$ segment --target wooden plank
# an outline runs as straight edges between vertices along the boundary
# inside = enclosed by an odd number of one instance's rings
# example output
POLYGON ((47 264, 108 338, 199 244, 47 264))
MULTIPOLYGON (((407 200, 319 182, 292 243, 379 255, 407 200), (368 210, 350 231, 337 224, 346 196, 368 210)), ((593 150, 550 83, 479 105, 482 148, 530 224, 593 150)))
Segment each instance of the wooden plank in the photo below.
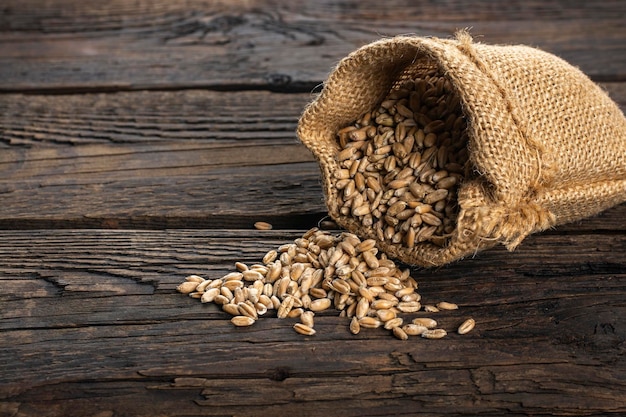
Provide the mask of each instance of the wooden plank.
POLYGON ((206 3, 200 0, 182 3, 137 1, 131 5, 122 1, 99 3, 70 0, 48 4, 38 1, 8 0, 3 7, 0 36, 0 91, 84 91, 191 88, 263 88, 276 90, 309 91, 322 81, 337 61, 359 46, 385 36, 410 33, 421 35, 447 37, 460 28, 470 27, 480 41, 491 43, 520 43, 534 45, 563 57, 598 81, 625 80, 626 49, 622 41, 626 35, 623 17, 626 7, 622 1, 608 1, 592 7, 584 1, 532 2, 515 1, 501 8, 486 0, 471 2, 451 1, 433 4, 392 4, 376 2, 313 2, 305 7, 281 4, 269 1, 206 3))
MULTIPOLYGON (((0 95, 0 146, 4 148, 12 147, 35 147, 61 145, 111 144, 179 142, 185 141, 192 143, 220 141, 224 143, 235 141, 279 139, 293 143, 298 119, 305 106, 314 98, 312 94, 282 94, 263 91, 246 91, 229 93, 201 90, 158 92, 159 91, 105 94, 34 95, 12 94, 0 95)), ((4 163, 15 156, 3 152, 0 157, 4 163)))
MULTIPOLYGON (((307 104, 313 100, 314 94, 282 94, 263 91, 219 92, 203 90, 185 90, 181 91, 147 91, 89 94, 47 95, 23 94, 0 94, 0 149, 23 148, 88 145, 180 143, 186 141, 193 144, 205 142, 230 143, 254 140, 281 140, 294 144, 298 118, 307 104)), ((600 85, 621 108, 626 112, 626 83, 600 83, 600 85)), ((23 159, 25 154, 13 154, 3 150, 0 154, 0 163, 23 159)))
MULTIPOLYGON (((315 162, 301 164, 287 163, 216 170, 202 169, 205 175, 187 174, 193 167, 179 167, 163 168, 149 177, 143 172, 126 174, 143 176, 129 179, 111 178, 118 175, 122 176, 126 170, 95 176, 91 175, 89 180, 61 179, 24 180, 16 184, 8 184, 3 193, 12 203, 1 208, 0 228, 82 227, 127 228, 250 228, 255 221, 264 220, 282 228, 316 224, 326 213, 319 181, 319 170, 315 162), (63 204, 57 204, 55 197, 63 192, 63 204)), ((287 149, 304 155, 305 150, 273 145, 269 148, 281 153, 287 149)), ((172 153, 182 153, 177 147, 172 153)))
POLYGON ((623 235, 591 234, 580 240, 572 236, 546 235, 531 236, 514 254, 499 248, 436 270, 412 270, 424 300, 458 302, 460 310, 435 316, 443 327, 451 330, 466 317, 473 316, 478 324, 474 332, 464 336, 452 334, 440 341, 413 339, 403 343, 381 329, 350 335, 346 320, 330 312, 316 317, 317 334, 309 339, 290 330, 290 322, 267 316, 248 329, 235 329, 214 305, 206 305, 175 292, 175 286, 190 272, 216 278, 234 269, 234 261, 258 262, 265 252, 299 236, 302 231, 165 231, 43 230, 39 231, 0 231, 0 327, 3 336, 0 340, 0 410, 9 415, 57 415, 97 410, 115 415, 271 415, 308 410, 306 415, 317 416, 340 411, 350 416, 399 415, 497 415, 534 415, 541 414, 586 415, 626 412, 626 365, 623 358, 626 282, 626 240, 623 235))
MULTIPOLYGON (((321 188, 319 167, 305 148, 295 143, 249 141, 246 146, 224 145, 207 143, 187 146, 174 144, 160 146, 138 145, 115 146, 91 145, 71 149, 71 156, 63 156, 64 149, 38 148, 5 153, 9 154, 22 153, 26 158, 12 158, 3 164, 8 175, 0 183, 4 198, 12 203, 0 207, 0 229, 73 228, 250 228, 255 221, 268 221, 278 228, 311 227, 323 219, 327 212, 321 188), (57 202, 59 194, 63 196, 61 205, 57 202)), ((558 232, 592 230, 623 231, 626 205, 621 205, 593 218, 558 228, 558 232)))
MULTIPOLYGON (((298 14, 330 20, 347 21, 372 20, 387 21, 402 21, 409 17, 428 21, 501 20, 548 21, 554 19, 606 19, 621 17, 615 15, 624 9, 621 0, 606 0, 593 4, 580 0, 554 0, 547 2, 539 0, 513 0, 496 6, 488 0, 474 0, 470 2, 458 0, 444 0, 416 5, 400 0, 389 0, 384 3, 367 0, 320 0, 316 2, 278 2, 274 0, 232 0, 227 3, 192 0, 172 3, 164 0, 128 2, 121 0, 113 0, 104 4, 96 1, 78 2, 74 0, 58 0, 52 4, 38 0, 10 0, 5 2, 0 19, 0 27, 16 31, 36 31, 45 29, 50 32, 82 32, 119 30, 126 27, 138 30, 168 21, 177 21, 184 17, 192 17, 197 9, 203 9, 214 12, 225 12, 273 9, 275 13, 298 14)), ((200 30, 204 27, 195 27, 200 30)))
MULTIPOLYGON (((259 219, 269 220, 278 228, 300 228, 314 226, 326 213, 320 182, 319 169, 311 154, 296 140, 295 131, 298 116, 310 98, 310 94, 282 94, 259 91, 234 92, 230 93, 195 90, 174 92, 131 92, 111 94, 37 95, 10 94, 0 96, 0 138, 3 148, 0 154, 0 191, 4 199, 12 203, 0 206, 0 228, 169 228, 248 228, 259 219), (57 203, 62 194, 63 204, 57 203)), ((624 207, 619 207, 604 215, 560 230, 624 230, 624 207)), ((626 92, 620 82, 604 85, 617 102, 626 102, 626 92)))
POLYGON ((312 96, 305 94, 293 95, 251 91, 231 94, 202 91, 184 91, 57 96, 7 95, 0 97, 0 136, 6 148, 0 153, 1 193, 12 201, 0 209, 2 227, 34 228, 49 227, 250 227, 254 216, 264 216, 278 227, 302 227, 302 221, 317 221, 325 210, 319 184, 319 170, 311 155, 295 138, 297 117, 312 96), (58 195, 63 195, 64 205, 55 204, 58 195))

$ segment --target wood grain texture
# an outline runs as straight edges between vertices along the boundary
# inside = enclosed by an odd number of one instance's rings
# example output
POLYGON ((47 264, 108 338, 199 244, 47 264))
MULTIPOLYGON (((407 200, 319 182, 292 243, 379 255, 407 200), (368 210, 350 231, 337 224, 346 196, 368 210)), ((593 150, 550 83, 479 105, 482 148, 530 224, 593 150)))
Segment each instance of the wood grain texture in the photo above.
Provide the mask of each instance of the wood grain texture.
POLYGON ((532 44, 561 56, 587 73, 626 110, 626 3, 620 0, 403 1, 163 0, 4 0, 0 5, 0 417, 53 416, 382 416, 626 416, 626 203, 579 222, 530 236, 512 253, 500 246, 440 269, 412 269, 424 302, 453 301, 461 308, 434 316, 450 334, 444 340, 397 340, 385 329, 349 333, 347 320, 330 311, 315 315, 317 335, 307 338, 292 331, 293 320, 279 320, 271 313, 249 328, 234 328, 220 308, 177 293, 175 288, 189 273, 215 278, 234 270, 234 262, 258 263, 267 251, 292 240, 326 216, 317 163, 295 136, 298 117, 335 64, 355 48, 381 37, 407 33, 447 37, 459 29, 471 26, 476 42, 532 44), (461 337, 453 330, 470 315, 478 322, 475 330, 461 337), (272 231, 255 231, 252 224, 262 219, 275 225, 272 231))
MULTIPOLYGON (((47 95, 0 94, 0 144, 1 148, 16 147, 50 147, 54 145, 69 146, 96 144, 154 144, 158 142, 191 143, 207 142, 238 143, 242 144, 250 140, 262 140, 279 139, 289 143, 296 143, 295 132, 298 119, 306 104, 313 100, 314 94, 282 94, 263 91, 221 92, 202 90, 184 90, 167 92, 149 91, 91 94, 47 95)), ((3 161, 12 160, 13 156, 3 152, 0 156, 3 161)), ((615 95, 626 99, 626 92, 616 91, 615 95)))
MULTIPOLYGON (((0 163, 14 161, 21 156, 5 152, 5 149, 39 148, 38 153, 57 146, 109 145, 180 143, 192 144, 210 142, 230 144, 246 144, 250 141, 280 140, 288 144, 298 143, 295 133, 298 120, 306 105, 316 97, 314 93, 285 94, 262 91, 221 92, 202 90, 184 90, 180 91, 149 91, 54 95, 32 94, 0 94, 0 163)), ((622 109, 626 111, 626 83, 598 83, 622 109)))
POLYGON ((353 416, 455 414, 492 415, 507 411, 514 415, 553 413, 576 415, 626 412, 623 356, 626 342, 624 297, 626 293, 626 241, 623 236, 589 235, 584 244, 566 236, 533 236, 512 255, 499 248, 435 271, 413 270, 424 300, 458 302, 460 310, 436 315, 442 327, 452 330, 467 316, 475 317, 478 326, 471 334, 432 341, 415 338, 403 343, 381 329, 350 335, 346 321, 331 311, 316 317, 316 336, 304 337, 292 331, 290 321, 267 316, 248 329, 234 329, 224 312, 175 292, 175 287, 187 273, 216 278, 234 269, 234 261, 258 262, 265 252, 298 237, 302 231, 96 231, 0 231, 0 286, 3 378, 0 388, 2 408, 25 414, 56 415, 97 409, 110 415, 267 415, 307 409, 305 415, 317 416, 339 410, 353 416))
POLYGON ((186 88, 206 88, 227 89, 260 88, 274 90, 309 91, 323 80, 337 61, 359 46, 385 36, 410 33, 427 36, 449 37, 457 30, 470 27, 478 40, 490 43, 521 43, 536 46, 558 55, 574 64, 598 81, 623 81, 626 77, 626 52, 623 40, 626 35, 623 19, 626 9, 623 2, 607 1, 598 6, 581 1, 533 2, 513 1, 504 6, 486 0, 473 2, 470 8, 463 1, 430 2, 309 2, 302 4, 287 5, 283 2, 216 2, 194 1, 179 2, 123 1, 105 2, 89 1, 79 4, 72 0, 43 4, 38 1, 7 0, 1 10, 0 31, 0 91, 95 91, 186 88))
MULTIPOLYGON (((7 179, 0 182, 3 198, 11 203, 0 207, 0 229, 81 228, 130 228, 153 229, 176 228, 249 228, 256 221, 263 220, 272 223, 277 228, 312 227, 325 217, 327 212, 321 187, 319 166, 302 145, 251 141, 246 147, 208 144, 156 146, 118 146, 90 145, 83 148, 71 148, 73 156, 63 156, 64 151, 56 149, 41 149, 24 151, 33 159, 5 163, 7 179), (9 173, 13 166, 17 172, 9 173)), ((555 233, 596 231, 615 232, 625 230, 626 205, 620 205, 596 216, 568 225, 559 226, 555 233)))
MULTIPOLYGON (((295 136, 297 120, 303 108, 312 98, 312 94, 281 94, 262 91, 224 92, 188 90, 173 92, 129 92, 105 94, 39 95, 10 94, 0 95, 0 196, 12 203, 0 206, 0 229, 71 228, 247 228, 259 219, 265 219, 279 228, 300 228, 313 226, 326 215, 317 163, 295 136), (62 196, 62 204, 57 203, 58 196, 62 196)), ((606 215, 559 229, 606 230, 624 230, 623 214, 626 208, 618 207, 606 215)), ((618 103, 626 102, 626 93, 618 82, 602 85, 618 103)))

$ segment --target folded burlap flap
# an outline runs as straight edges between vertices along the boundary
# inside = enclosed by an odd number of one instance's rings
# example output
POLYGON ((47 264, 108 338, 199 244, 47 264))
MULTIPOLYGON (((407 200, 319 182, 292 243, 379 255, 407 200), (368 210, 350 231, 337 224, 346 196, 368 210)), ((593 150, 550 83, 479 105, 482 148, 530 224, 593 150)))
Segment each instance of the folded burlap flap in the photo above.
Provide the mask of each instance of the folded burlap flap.
POLYGON ((468 33, 460 32, 455 39, 445 39, 405 36, 381 40, 360 48, 342 60, 329 76, 320 95, 304 110, 298 126, 298 136, 317 158, 321 167, 324 193, 330 216, 341 226, 363 238, 372 238, 378 240, 378 247, 392 257, 412 265, 433 266, 446 264, 502 242, 511 251, 529 234, 590 216, 626 200, 626 118, 609 96, 579 70, 554 55, 526 46, 502 46, 474 43, 468 33), (363 226, 356 218, 340 214, 333 172, 339 169, 336 157, 338 151, 337 132, 377 106, 403 80, 418 78, 424 71, 434 67, 446 76, 459 94, 464 114, 467 120, 469 156, 475 176, 463 182, 458 191, 459 212, 456 227, 444 248, 425 241, 410 249, 378 238, 372 229, 363 226))

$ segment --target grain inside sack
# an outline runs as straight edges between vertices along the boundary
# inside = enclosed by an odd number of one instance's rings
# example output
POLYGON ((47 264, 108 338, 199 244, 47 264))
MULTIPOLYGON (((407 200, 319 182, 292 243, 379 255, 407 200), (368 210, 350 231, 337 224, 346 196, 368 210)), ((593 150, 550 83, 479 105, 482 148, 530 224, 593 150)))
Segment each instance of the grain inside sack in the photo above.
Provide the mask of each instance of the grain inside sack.
POLYGON ((410 249, 421 242, 428 241, 443 247, 447 238, 454 230, 457 213, 456 192, 468 169, 466 120, 462 113, 459 98, 448 80, 433 68, 418 79, 405 81, 382 101, 378 109, 368 112, 351 125, 338 131, 339 152, 337 158, 340 169, 334 173, 336 179, 335 186, 339 191, 337 203, 341 215, 356 217, 363 227, 373 229, 379 240, 400 244, 410 249))
POLYGON ((364 46, 341 61, 328 78, 320 95, 305 110, 298 125, 298 136, 320 162, 325 197, 330 216, 342 227, 364 239, 373 239, 386 255, 412 265, 439 266, 502 243, 511 251, 529 234, 589 216, 626 200, 626 119, 615 103, 584 74, 554 55, 526 46, 498 46, 473 43, 468 33, 460 32, 455 39, 400 37, 386 39, 364 46))

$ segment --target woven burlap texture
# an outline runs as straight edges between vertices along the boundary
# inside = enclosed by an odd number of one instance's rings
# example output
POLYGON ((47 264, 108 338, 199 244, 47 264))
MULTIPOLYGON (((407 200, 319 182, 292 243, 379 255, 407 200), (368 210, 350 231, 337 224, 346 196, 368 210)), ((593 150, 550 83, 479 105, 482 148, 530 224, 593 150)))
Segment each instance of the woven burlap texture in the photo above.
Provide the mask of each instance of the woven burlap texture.
POLYGON ((554 55, 526 46, 476 44, 467 33, 461 32, 453 39, 404 36, 380 40, 360 48, 342 60, 329 76, 320 94, 304 111, 298 124, 298 137, 319 161, 326 203, 331 217, 341 226, 363 238, 378 239, 378 247, 390 256, 412 265, 439 266, 471 255, 502 242, 511 251, 529 234, 587 217, 626 201, 626 118, 607 94, 579 70, 554 55), (463 183, 458 192, 459 211, 456 228, 445 247, 422 242, 411 249, 376 238, 375 230, 365 227, 353 217, 340 215, 333 173, 339 169, 336 154, 339 148, 336 136, 338 130, 353 123, 363 114, 374 109, 402 80, 418 78, 424 70, 434 67, 447 76, 459 94, 468 126, 470 162, 476 177, 463 183))

